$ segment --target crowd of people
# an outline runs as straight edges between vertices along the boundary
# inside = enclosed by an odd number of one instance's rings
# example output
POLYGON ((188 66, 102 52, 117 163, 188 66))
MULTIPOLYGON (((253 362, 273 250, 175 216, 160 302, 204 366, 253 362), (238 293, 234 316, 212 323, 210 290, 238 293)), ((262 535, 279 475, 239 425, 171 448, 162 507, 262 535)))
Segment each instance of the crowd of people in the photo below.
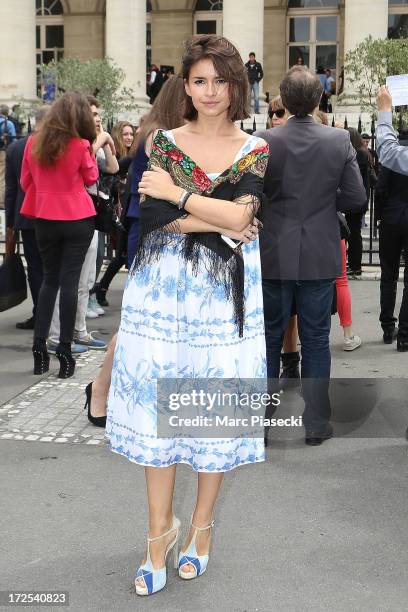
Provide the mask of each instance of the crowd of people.
MULTIPOLYGON (((196 579, 206 570, 216 502, 224 474, 241 465, 264 461, 269 426, 262 437, 212 438, 161 438, 157 436, 157 379, 166 378, 268 379, 270 392, 277 388, 280 373, 286 379, 303 377, 305 443, 315 447, 333 436, 329 395, 331 315, 337 310, 344 333, 344 351, 354 351, 362 342, 352 329, 351 298, 346 266, 346 242, 351 272, 361 274, 361 226, 367 206, 370 181, 370 155, 357 131, 329 128, 326 114, 319 108, 325 88, 320 78, 301 65, 294 66, 283 78, 279 95, 269 104, 269 128, 248 136, 236 124, 249 116, 250 89, 255 97, 262 70, 253 53, 245 66, 235 46, 223 37, 202 34, 187 41, 182 59, 182 75, 169 77, 137 129, 127 121, 117 122, 110 135, 102 128, 98 100, 72 91, 37 111, 34 135, 9 143, 6 150, 6 210, 8 231, 21 231, 34 310, 31 318, 18 326, 34 330, 33 349, 34 375, 48 372, 51 352, 58 357, 60 379, 75 375, 75 355, 90 350, 107 350, 97 377, 86 388, 87 417, 94 426, 105 427, 111 450, 145 468, 149 513, 149 534, 146 556, 135 576, 136 593, 149 596, 166 585, 166 556, 179 540, 180 522, 173 514, 173 494, 177 463, 185 463, 198 473, 198 488, 189 532, 176 561, 181 579, 196 579), (88 330, 87 320, 103 315, 112 278, 125 265, 129 270, 123 298, 120 327, 108 345, 88 330), (101 276, 106 230, 115 242, 115 255, 101 276)), ((408 149, 399 144, 391 124, 391 98, 384 88, 379 95, 378 155, 381 166, 377 187, 381 200, 380 254, 382 270, 380 319, 386 344, 396 337, 395 301, 400 255, 407 248, 405 187, 408 174, 408 149)), ((408 350, 408 294, 404 291, 397 337, 397 350, 408 350)), ((265 413, 270 418, 275 408, 270 403, 265 413)))

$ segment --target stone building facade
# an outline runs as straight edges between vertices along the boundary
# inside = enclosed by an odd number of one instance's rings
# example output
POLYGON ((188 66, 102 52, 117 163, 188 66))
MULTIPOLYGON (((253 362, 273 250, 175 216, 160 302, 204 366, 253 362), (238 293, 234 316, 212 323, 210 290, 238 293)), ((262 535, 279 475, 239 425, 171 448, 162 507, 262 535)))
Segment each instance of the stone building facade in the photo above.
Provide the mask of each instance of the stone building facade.
POLYGON ((0 100, 11 100, 18 95, 33 99, 38 91, 38 66, 55 58, 74 56, 84 60, 93 57, 111 56, 126 71, 128 85, 134 88, 140 101, 146 101, 145 90, 147 68, 151 61, 160 66, 174 66, 175 70, 179 70, 182 42, 195 33, 213 32, 225 35, 237 45, 246 62, 249 51, 254 51, 264 67, 263 91, 274 95, 284 72, 300 58, 313 70, 330 67, 338 79, 345 53, 370 34, 374 37, 407 36, 408 12, 408 0, 52 0, 0 0, 0 21, 3 25, 0 40, 1 74, 0 85, 0 100))

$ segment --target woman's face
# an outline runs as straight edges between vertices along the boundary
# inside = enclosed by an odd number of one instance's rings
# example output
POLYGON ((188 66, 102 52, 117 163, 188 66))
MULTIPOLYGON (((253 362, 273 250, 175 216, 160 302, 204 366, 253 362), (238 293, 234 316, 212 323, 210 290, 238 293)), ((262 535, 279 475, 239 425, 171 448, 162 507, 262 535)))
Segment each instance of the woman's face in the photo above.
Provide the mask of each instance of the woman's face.
POLYGON ((271 124, 273 128, 281 126, 285 124, 287 120, 287 118, 286 113, 284 109, 278 109, 274 111, 270 111, 273 113, 271 120, 271 124))
POLYGON ((124 126, 122 130, 122 137, 124 145, 128 148, 130 148, 132 144, 134 139, 134 135, 133 130, 131 126, 124 126))
POLYGON ((230 105, 229 85, 227 81, 218 75, 212 62, 210 59, 204 59, 195 63, 192 67, 190 71, 189 77, 185 84, 186 93, 191 96, 193 105, 199 114, 210 117, 216 117, 227 112, 230 105))

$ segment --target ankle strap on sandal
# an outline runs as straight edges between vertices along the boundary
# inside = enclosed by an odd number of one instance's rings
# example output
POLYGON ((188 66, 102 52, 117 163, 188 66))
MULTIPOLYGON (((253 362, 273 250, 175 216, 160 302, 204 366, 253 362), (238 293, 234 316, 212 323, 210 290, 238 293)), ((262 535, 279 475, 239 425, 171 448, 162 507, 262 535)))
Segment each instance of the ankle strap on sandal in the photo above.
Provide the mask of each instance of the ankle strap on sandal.
POLYGON ((173 531, 177 529, 177 525, 174 525, 174 519, 173 522, 172 526, 169 530, 162 534, 158 536, 152 538, 148 537, 146 541, 150 542, 156 541, 168 535, 173 531))
POLYGON ((204 531, 213 527, 215 523, 215 522, 214 518, 209 525, 205 527, 198 527, 193 524, 193 522, 191 522, 191 526, 198 531, 204 531))

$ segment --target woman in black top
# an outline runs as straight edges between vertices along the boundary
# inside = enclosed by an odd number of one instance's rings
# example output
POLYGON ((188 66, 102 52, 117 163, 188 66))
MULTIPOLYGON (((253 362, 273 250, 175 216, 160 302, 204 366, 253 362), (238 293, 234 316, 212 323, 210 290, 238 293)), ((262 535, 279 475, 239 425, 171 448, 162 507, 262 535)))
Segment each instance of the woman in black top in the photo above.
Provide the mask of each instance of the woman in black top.
MULTIPOLYGON (((349 274, 353 276, 361 276, 362 248, 361 226, 365 211, 362 213, 356 213, 346 214, 346 218, 350 231, 350 235, 348 241, 348 254, 349 274)), ((367 195, 367 206, 369 201, 370 189, 370 173, 369 158, 361 136, 355 128, 348 128, 352 145, 356 151, 357 160, 367 195)))

